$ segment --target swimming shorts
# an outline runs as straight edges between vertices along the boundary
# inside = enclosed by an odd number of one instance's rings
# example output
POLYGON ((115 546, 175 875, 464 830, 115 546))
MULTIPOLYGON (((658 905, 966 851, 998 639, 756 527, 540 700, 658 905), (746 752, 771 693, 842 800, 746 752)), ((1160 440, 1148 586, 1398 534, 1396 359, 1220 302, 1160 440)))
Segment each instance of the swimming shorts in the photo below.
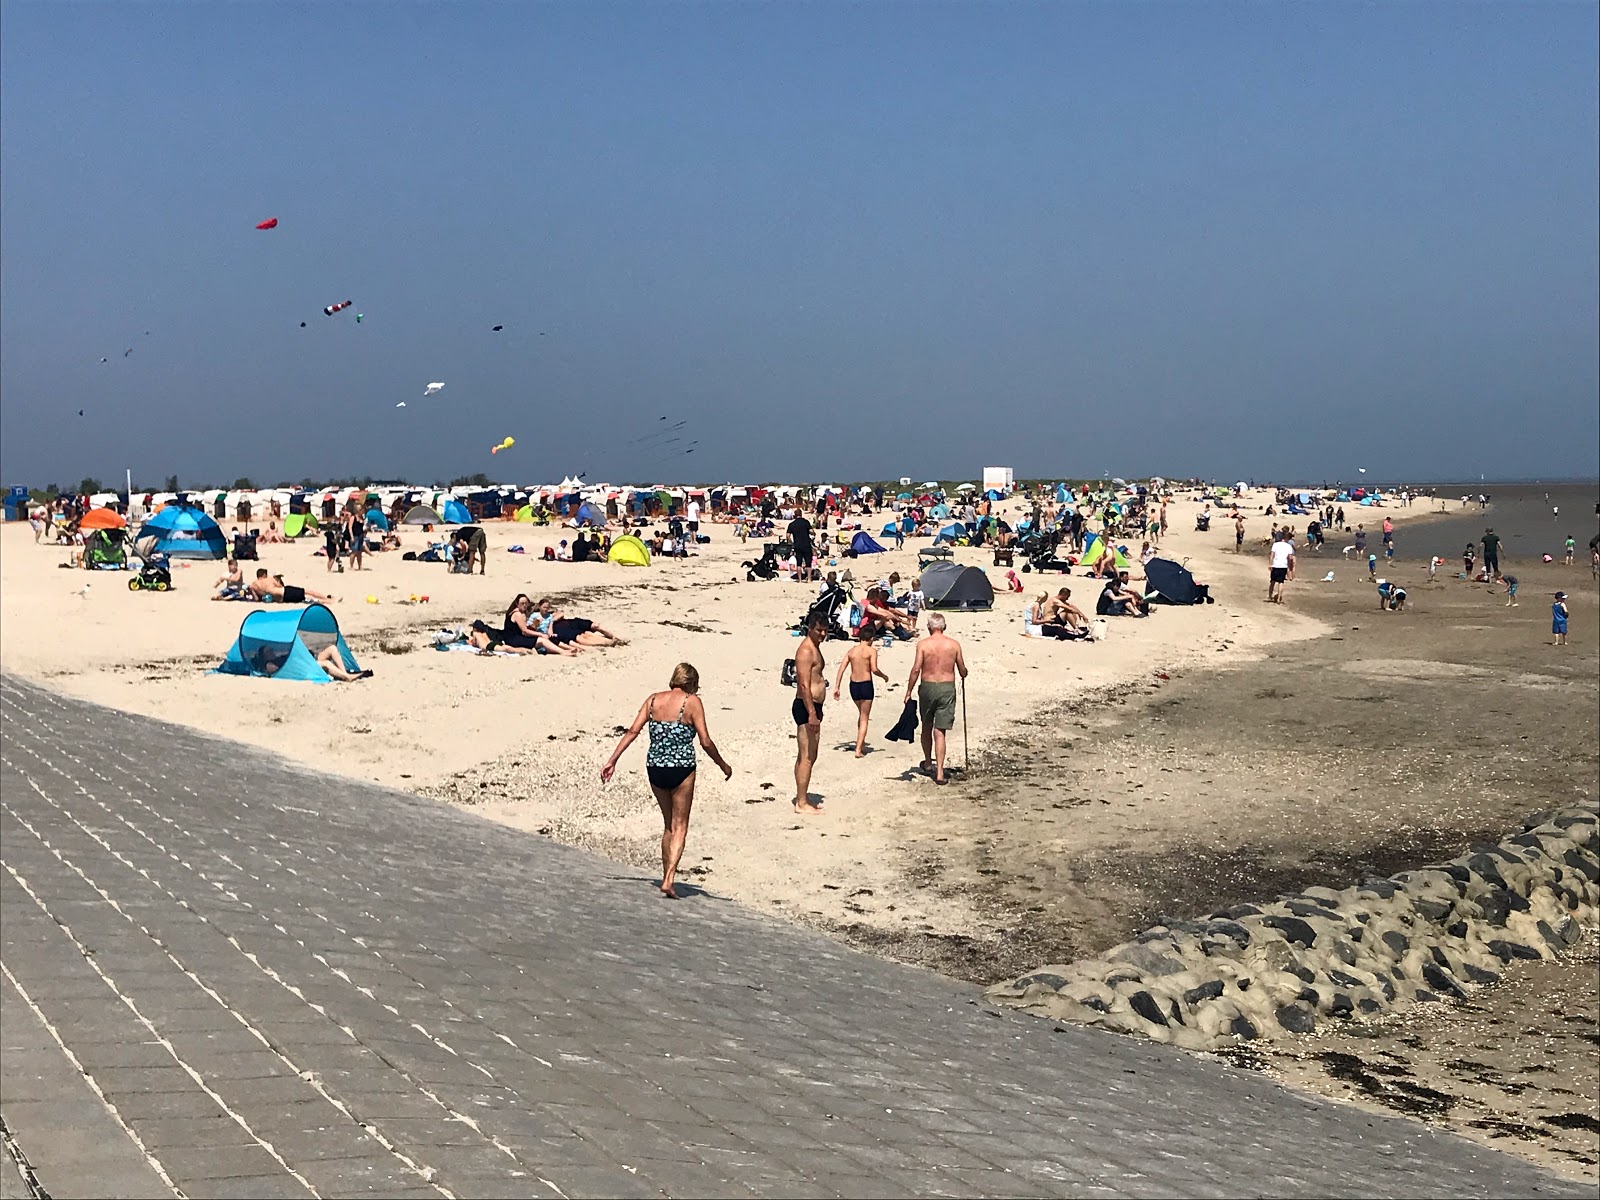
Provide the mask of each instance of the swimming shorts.
POLYGON ((872 701, 875 695, 874 682, 870 679, 862 682, 851 681, 849 685, 849 693, 852 701, 872 701))
POLYGON ((954 727, 957 689, 954 681, 940 682, 924 682, 919 685, 918 699, 920 719, 923 725, 946 731, 954 727))
POLYGON ((653 786, 669 790, 675 789, 696 772, 696 766, 669 766, 647 765, 647 778, 653 786))
POLYGON ((304 603, 306 600, 306 594, 303 588, 295 585, 285 585, 284 590, 284 602, 293 604, 304 603))
POLYGON ((590 631, 592 627, 592 622, 586 619, 578 618, 563 618, 552 622, 549 634, 553 641, 564 644, 569 644, 573 642, 582 634, 590 631))
POLYGON ((1274 567, 1270 569, 1270 578, 1272 583, 1281 583, 1286 582, 1288 573, 1287 567, 1274 567))
MULTIPOLYGON (((805 705, 797 695, 792 704, 792 713, 794 721, 797 726, 805 726, 808 722, 805 705)), ((819 723, 822 718, 824 706, 822 702, 818 701, 813 704, 819 723)))

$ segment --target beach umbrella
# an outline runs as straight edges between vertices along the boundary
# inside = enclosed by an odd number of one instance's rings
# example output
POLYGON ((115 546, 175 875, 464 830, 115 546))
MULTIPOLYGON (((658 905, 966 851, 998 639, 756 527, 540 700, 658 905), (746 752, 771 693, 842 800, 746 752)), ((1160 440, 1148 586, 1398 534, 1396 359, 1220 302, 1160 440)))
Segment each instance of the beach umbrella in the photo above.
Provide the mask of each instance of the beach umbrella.
POLYGON ((976 485, 971 483, 965 483, 958 486, 956 490, 959 492, 967 492, 976 490, 976 485))
POLYGON ((97 508, 92 510, 83 517, 79 524, 79 530, 86 531, 126 528, 126 521, 118 514, 112 510, 105 508, 97 508))

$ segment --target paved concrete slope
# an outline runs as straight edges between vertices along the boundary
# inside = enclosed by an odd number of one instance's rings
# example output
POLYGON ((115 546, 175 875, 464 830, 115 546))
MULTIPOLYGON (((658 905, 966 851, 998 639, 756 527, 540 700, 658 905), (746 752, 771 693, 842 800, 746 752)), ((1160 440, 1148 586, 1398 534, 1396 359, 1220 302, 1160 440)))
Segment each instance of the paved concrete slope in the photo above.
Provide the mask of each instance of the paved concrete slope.
POLYGON ((1409 1123, 1294 1096, 1265 1081, 1157 1046, 989 1009, 972 988, 863 955, 706 895, 666 903, 641 873, 419 799, 324 776, 187 731, 82 704, 8 678, 0 681, 0 923, 6 1040, 28 1048, 19 1069, 5 1056, 0 1104, 14 1142, 44 1186, 79 1195, 400 1196, 1538 1195, 1578 1191, 1527 1165, 1409 1123))

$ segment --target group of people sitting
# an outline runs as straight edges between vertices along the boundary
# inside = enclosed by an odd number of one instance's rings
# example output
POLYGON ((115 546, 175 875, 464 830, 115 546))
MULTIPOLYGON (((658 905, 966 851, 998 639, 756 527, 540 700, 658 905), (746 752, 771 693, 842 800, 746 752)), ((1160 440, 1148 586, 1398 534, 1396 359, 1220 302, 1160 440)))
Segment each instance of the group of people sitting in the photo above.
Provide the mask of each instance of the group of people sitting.
POLYGON ((888 635, 905 641, 917 637, 917 617, 925 602, 919 579, 913 579, 910 588, 897 594, 896 588, 902 578, 895 572, 867 589, 864 599, 853 604, 848 586, 854 579, 848 570, 842 575, 830 570, 821 582, 818 597, 811 606, 810 613, 821 613, 838 636, 868 641, 888 635))
MULTIPOLYGON (((1065 640, 1092 639, 1094 635, 1091 619, 1077 606, 1071 602, 1071 588, 1061 587, 1053 598, 1048 592, 1040 593, 1024 614, 1024 636, 1065 640)), ((1151 614, 1149 600, 1131 587, 1128 571, 1118 571, 1107 577, 1096 601, 1096 616, 1103 618, 1117 616, 1145 617, 1151 614)))
POLYGON ((568 616, 555 607, 554 601, 546 597, 535 603, 525 594, 519 593, 510 604, 498 629, 481 620, 473 621, 467 641, 485 655, 499 652, 517 654, 555 654, 571 658, 587 648, 627 645, 627 639, 615 634, 589 619, 568 616))

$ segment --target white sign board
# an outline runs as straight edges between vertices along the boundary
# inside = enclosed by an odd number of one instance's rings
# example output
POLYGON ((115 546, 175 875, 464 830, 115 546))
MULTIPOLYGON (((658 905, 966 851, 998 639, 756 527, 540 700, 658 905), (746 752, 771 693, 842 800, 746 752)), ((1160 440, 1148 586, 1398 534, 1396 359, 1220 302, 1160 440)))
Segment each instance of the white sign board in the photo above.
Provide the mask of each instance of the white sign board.
POLYGON ((985 492, 992 490, 999 490, 1008 494, 1014 487, 1013 469, 1009 467, 992 467, 986 466, 983 470, 983 488, 985 492))

